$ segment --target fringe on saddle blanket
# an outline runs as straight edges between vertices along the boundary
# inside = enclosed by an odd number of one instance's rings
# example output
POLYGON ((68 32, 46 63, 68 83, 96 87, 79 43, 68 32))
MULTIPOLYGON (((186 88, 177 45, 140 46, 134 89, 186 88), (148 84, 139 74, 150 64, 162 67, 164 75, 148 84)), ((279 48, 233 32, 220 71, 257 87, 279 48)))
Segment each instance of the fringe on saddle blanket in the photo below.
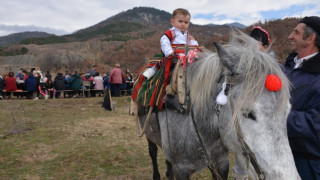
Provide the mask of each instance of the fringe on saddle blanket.
POLYGON ((166 87, 169 83, 170 79, 170 69, 172 62, 172 58, 168 58, 164 65, 160 68, 152 78, 146 81, 144 79, 143 72, 155 65, 155 64, 163 59, 163 57, 154 57, 153 59, 149 60, 148 64, 139 70, 136 76, 136 78, 133 86, 133 90, 132 99, 139 104, 145 106, 156 106, 161 110, 163 103, 163 99, 166 92, 166 87))

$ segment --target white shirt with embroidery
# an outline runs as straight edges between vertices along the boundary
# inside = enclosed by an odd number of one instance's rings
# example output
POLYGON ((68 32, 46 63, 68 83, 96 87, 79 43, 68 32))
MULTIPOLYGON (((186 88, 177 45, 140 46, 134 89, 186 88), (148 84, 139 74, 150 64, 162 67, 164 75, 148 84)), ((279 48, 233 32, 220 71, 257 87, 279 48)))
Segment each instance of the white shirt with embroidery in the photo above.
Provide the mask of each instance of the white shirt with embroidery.
POLYGON ((299 60, 297 55, 294 59, 295 65, 294 69, 299 68, 297 67, 301 67, 300 66, 304 60, 307 60, 311 58, 317 54, 318 52, 315 53, 310 55, 302 58, 301 57, 299 60))
MULTIPOLYGON (((165 35, 163 35, 160 39, 160 43, 162 52, 164 53, 165 57, 168 57, 172 52, 173 54, 173 50, 171 46, 169 38, 165 35)), ((186 31, 183 33, 179 30, 174 27, 173 27, 169 30, 173 30, 174 31, 176 36, 175 37, 172 42, 172 44, 186 44, 187 42, 187 31, 186 31)), ((193 45, 198 46, 198 42, 195 40, 191 40, 190 43, 190 45, 193 45)))

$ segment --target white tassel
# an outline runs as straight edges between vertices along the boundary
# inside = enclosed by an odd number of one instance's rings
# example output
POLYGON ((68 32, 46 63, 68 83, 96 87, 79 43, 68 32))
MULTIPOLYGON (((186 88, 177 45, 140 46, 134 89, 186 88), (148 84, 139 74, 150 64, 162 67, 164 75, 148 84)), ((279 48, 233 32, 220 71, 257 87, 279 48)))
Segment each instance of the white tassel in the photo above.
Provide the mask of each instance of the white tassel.
POLYGON ((226 105, 228 100, 228 97, 225 95, 226 83, 225 81, 222 85, 222 89, 221 91, 216 98, 216 103, 220 105, 226 105))

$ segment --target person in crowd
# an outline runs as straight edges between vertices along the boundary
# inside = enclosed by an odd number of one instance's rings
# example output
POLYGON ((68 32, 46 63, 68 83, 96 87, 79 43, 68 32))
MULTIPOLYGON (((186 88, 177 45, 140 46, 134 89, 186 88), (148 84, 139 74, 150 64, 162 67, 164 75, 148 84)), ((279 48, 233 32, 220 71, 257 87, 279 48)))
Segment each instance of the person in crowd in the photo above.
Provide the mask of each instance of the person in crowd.
POLYGON ((95 81, 93 77, 90 73, 85 74, 82 78, 83 84, 87 89, 93 89, 94 87, 95 81))
POLYGON ((104 79, 103 84, 105 90, 106 88, 106 90, 110 88, 109 78, 110 76, 110 72, 108 72, 110 71, 106 72, 106 77, 104 79))
POLYGON ((92 70, 91 68, 88 72, 92 77, 95 76, 96 70, 96 65, 93 65, 92 70))
POLYGON ((24 88, 24 79, 23 81, 24 77, 23 72, 20 72, 20 75, 17 77, 16 75, 16 80, 17 88, 23 90, 24 88))
POLYGON ((36 90, 37 94, 35 98, 34 99, 34 100, 38 100, 40 95, 41 88, 40 83, 41 76, 40 73, 38 73, 34 71, 33 70, 33 74, 35 78, 36 82, 36 90))
MULTIPOLYGON (((66 86, 67 82, 65 78, 61 72, 59 72, 55 78, 53 84, 54 82, 54 89, 57 91, 65 90, 66 88, 66 86)), ((60 92, 57 92, 53 98, 56 98, 60 96, 60 92)))
POLYGON ((69 85, 70 79, 72 75, 68 74, 66 74, 65 77, 66 84, 66 88, 67 90, 70 89, 70 83, 69 85))
POLYGON ((25 81, 28 76, 29 72, 26 70, 24 70, 22 71, 24 76, 23 81, 25 81))
MULTIPOLYGON (((94 77, 95 84, 94 87, 95 90, 99 90, 98 92, 100 97, 103 89, 104 89, 103 80, 102 76, 98 73, 100 72, 96 72, 95 76, 94 77)), ((95 94, 94 95, 95 97, 95 94)))
POLYGON ((114 96, 116 97, 120 97, 121 92, 120 90, 123 82, 125 82, 125 78, 123 73, 121 69, 120 68, 120 64, 117 63, 115 66, 116 67, 112 69, 110 75, 109 79, 109 83, 110 83, 114 90, 114 96))
POLYGON ((5 88, 5 80, 1 74, 0 77, 0 100, 4 99, 3 91, 5 88))
MULTIPOLYGON (((95 81, 93 77, 90 73, 86 73, 85 75, 81 77, 82 79, 82 85, 83 85, 85 89, 94 89, 94 87, 95 81)), ((88 92, 85 92, 85 96, 87 97, 89 96, 88 92)), ((93 92, 92 93, 91 91, 90 96, 93 96, 93 92)))
POLYGON ((32 99, 33 94, 36 90, 37 92, 36 80, 34 76, 32 71, 31 71, 25 81, 25 85, 27 92, 28 90, 27 99, 32 99))
POLYGON ((125 76, 129 76, 131 80, 132 78, 133 80, 133 76, 129 69, 126 69, 126 71, 125 76))
POLYGON ((6 84, 5 88, 6 92, 16 91, 17 90, 16 81, 14 75, 14 73, 13 72, 9 72, 8 75, 8 76, 5 80, 5 84, 6 84))
POLYGON ((37 72, 38 73, 40 78, 41 83, 42 82, 44 77, 40 69, 40 67, 35 67, 34 71, 33 72, 34 76, 36 77, 37 72))
POLYGON ((56 89, 55 91, 54 86, 54 84, 52 79, 50 78, 52 77, 47 77, 47 79, 45 83, 45 98, 47 99, 49 95, 48 92, 52 92, 52 97, 51 95, 50 93, 50 98, 55 98, 56 89))
POLYGON ((320 46, 320 17, 316 16, 311 16, 309 17, 304 17, 297 25, 288 37, 291 44, 292 53, 287 58, 283 68, 292 85, 291 94, 291 110, 288 116, 287 123, 287 128, 289 141, 297 169, 302 180, 320 180, 320 56, 319 52, 320 46))
POLYGON ((254 26, 251 32, 250 31, 250 36, 255 39, 257 40, 259 47, 260 51, 265 51, 267 50, 269 45, 271 42, 271 40, 268 32, 260 26, 254 26))
POLYGON ((48 78, 52 79, 52 75, 51 75, 49 70, 48 70, 45 75, 46 78, 48 78))
POLYGON ((190 23, 191 16, 188 10, 180 8, 173 10, 173 15, 171 19, 171 23, 173 27, 169 30, 168 29, 162 37, 161 37, 160 41, 162 53, 164 54, 165 58, 159 62, 151 68, 150 68, 143 73, 143 76, 147 78, 149 80, 163 65, 169 57, 169 56, 173 57, 172 56, 174 52, 172 46, 174 44, 178 44, 182 45, 186 44, 198 46, 198 42, 195 40, 193 36, 191 36, 188 30, 190 23))
POLYGON ((74 73, 71 77, 69 82, 70 84, 70 89, 75 91, 75 94, 74 92, 73 97, 77 97, 77 93, 79 96, 82 82, 80 75, 79 76, 78 71, 74 71, 74 73))
POLYGON ((132 95, 133 82, 134 84, 133 78, 131 73, 127 71, 126 74, 126 78, 125 76, 126 80, 126 88, 128 95, 132 95))
POLYGON ((20 78, 18 79, 23 80, 24 77, 22 71, 25 69, 21 68, 19 68, 21 69, 17 72, 15 77, 17 78, 15 79, 20 78))
POLYGON ((102 76, 103 80, 106 78, 107 74, 105 72, 102 76))
POLYGON ((35 69, 33 66, 30 71, 30 72, 34 73, 32 72, 36 70, 35 69))

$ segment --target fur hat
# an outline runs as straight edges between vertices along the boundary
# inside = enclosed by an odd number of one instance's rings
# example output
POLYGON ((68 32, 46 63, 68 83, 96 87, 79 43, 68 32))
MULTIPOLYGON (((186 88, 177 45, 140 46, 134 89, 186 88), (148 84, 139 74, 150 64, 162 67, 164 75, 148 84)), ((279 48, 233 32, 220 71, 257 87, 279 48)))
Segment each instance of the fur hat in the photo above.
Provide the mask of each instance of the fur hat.
POLYGON ((310 17, 305 17, 298 23, 303 23, 309 26, 320 35, 320 17, 316 16, 308 16, 310 17))
POLYGON ((271 40, 270 40, 268 32, 261 27, 259 26, 254 26, 250 34, 250 36, 259 41, 262 42, 263 45, 269 45, 270 42, 271 44, 271 40))

